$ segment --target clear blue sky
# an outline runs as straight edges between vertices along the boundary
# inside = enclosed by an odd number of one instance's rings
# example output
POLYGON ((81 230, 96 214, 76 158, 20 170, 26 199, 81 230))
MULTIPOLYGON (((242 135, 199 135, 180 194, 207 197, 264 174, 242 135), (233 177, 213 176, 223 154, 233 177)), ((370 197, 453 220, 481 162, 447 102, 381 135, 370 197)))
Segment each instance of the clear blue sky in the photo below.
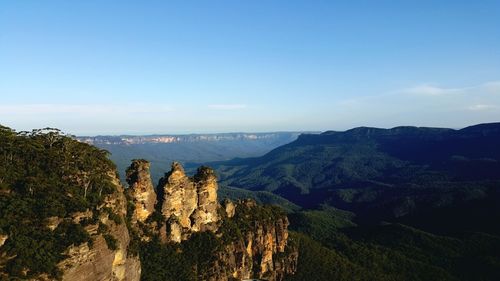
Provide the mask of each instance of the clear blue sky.
POLYGON ((460 127, 474 123, 500 121, 500 1, 332 1, 130 1, 120 0, 40 1, 0 0, 0 123, 21 130, 52 125, 74 134, 161 133, 345 129, 360 125, 386 127, 405 125, 460 127))

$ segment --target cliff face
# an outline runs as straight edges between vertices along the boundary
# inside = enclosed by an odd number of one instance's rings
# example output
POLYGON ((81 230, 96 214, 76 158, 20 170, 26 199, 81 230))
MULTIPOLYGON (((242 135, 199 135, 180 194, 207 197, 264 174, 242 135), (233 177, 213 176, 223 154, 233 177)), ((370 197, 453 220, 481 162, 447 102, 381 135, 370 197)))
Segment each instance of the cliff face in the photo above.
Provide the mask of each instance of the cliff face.
MULTIPOLYGON (((85 225, 84 230, 92 239, 92 243, 83 243, 79 245, 72 245, 64 251, 65 258, 56 265, 61 274, 60 279, 64 281, 140 281, 141 267, 139 257, 130 255, 128 249, 131 242, 128 229, 124 222, 126 214, 126 201, 123 188, 115 175, 110 173, 114 187, 116 191, 106 197, 103 204, 98 207, 101 211, 74 212, 63 218, 57 217, 52 217, 46 221, 46 226, 49 231, 55 231, 60 224, 69 221, 76 224, 85 225), (112 246, 107 240, 114 241, 112 246)), ((46 274, 42 274, 28 280, 56 281, 57 279, 46 274)), ((0 270, 5 261, 11 258, 3 254, 0 258, 0 270)), ((8 235, 0 235, 0 248, 8 238, 8 235)))
MULTIPOLYGON (((207 167, 200 167, 194 177, 188 177, 179 163, 173 163, 171 169, 160 181, 157 189, 159 193, 157 202, 155 219, 144 219, 142 223, 133 224, 141 235, 140 240, 145 241, 152 241, 155 236, 160 238, 163 244, 172 244, 176 247, 178 255, 194 255, 183 252, 185 245, 190 243, 190 237, 195 233, 208 233, 216 238, 217 250, 213 253, 204 270, 198 270, 195 274, 197 280, 207 280, 220 281, 237 279, 262 278, 272 281, 283 280, 285 276, 295 272, 298 254, 295 246, 291 245, 288 236, 288 220, 285 214, 276 208, 259 206, 252 200, 240 201, 236 203, 226 200, 222 207, 217 201, 217 179, 213 170, 207 167)), ((133 190, 142 186, 141 179, 149 178, 146 174, 141 177, 129 177, 131 202, 140 202, 141 193, 133 190)), ((138 174, 147 170, 133 163, 129 170, 130 174, 138 174)), ((205 245, 201 245, 189 251, 205 252, 205 245)), ((196 263, 191 267, 198 268, 196 263)))
POLYGON ((112 226, 110 229, 110 234, 117 239, 118 248, 114 250, 109 249, 105 238, 101 235, 96 237, 91 248, 86 244, 71 247, 66 253, 68 257, 59 264, 63 274, 62 280, 72 281, 76 280, 85 281, 90 281, 99 280, 106 281, 111 280, 136 281, 140 280, 141 266, 138 257, 127 257, 127 247, 130 242, 128 232, 125 226, 112 226))
MULTIPOLYGON (((67 257, 58 265, 63 273, 62 281, 72 281, 76 280, 83 281, 139 281, 141 273, 141 265, 138 256, 134 257, 128 254, 128 249, 130 242, 129 232, 123 220, 126 215, 126 200, 124 195, 124 191, 118 179, 113 175, 113 183, 118 191, 106 197, 105 203, 100 207, 106 212, 101 212, 96 223, 87 225, 85 229, 94 239, 91 247, 87 242, 78 246, 71 246, 66 252, 67 257), (115 245, 111 247, 105 239, 115 240, 115 245), (101 233, 103 229, 107 229, 107 233, 101 233), (110 216, 116 216, 113 220, 110 216)), ((94 215, 91 211, 82 213, 76 213, 72 215, 74 223, 81 223, 82 221, 91 219, 94 215)))
POLYGON ((286 215, 278 212, 273 213, 272 208, 259 206, 252 200, 239 201, 235 204, 229 201, 225 201, 225 209, 230 211, 226 213, 225 221, 220 230, 223 237, 223 232, 228 230, 223 227, 232 228, 236 223, 241 234, 236 237, 229 237, 231 242, 224 247, 224 251, 220 252, 220 257, 215 266, 213 276, 210 280, 230 280, 230 278, 243 279, 247 279, 256 278, 268 280, 284 280, 286 275, 290 275, 295 273, 297 267, 298 253, 297 247, 288 241, 288 227, 289 223, 286 215))

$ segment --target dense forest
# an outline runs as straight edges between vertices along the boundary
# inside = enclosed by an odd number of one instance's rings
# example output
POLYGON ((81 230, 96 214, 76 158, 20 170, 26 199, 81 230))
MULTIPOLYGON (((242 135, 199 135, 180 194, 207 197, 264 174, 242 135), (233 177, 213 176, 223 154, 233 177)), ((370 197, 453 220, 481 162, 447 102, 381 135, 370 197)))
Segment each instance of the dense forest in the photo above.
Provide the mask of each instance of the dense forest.
MULTIPOLYGON (((289 280, 424 280, 496 280, 500 277, 500 235, 475 231, 459 231, 446 235, 442 235, 425 231, 403 224, 387 222, 369 226, 355 225, 352 221, 354 214, 325 206, 321 209, 298 212, 290 215, 293 232, 292 236, 300 246, 299 267, 296 275, 292 276, 289 280)), ((496 224, 499 220, 489 219, 489 224, 496 224)))

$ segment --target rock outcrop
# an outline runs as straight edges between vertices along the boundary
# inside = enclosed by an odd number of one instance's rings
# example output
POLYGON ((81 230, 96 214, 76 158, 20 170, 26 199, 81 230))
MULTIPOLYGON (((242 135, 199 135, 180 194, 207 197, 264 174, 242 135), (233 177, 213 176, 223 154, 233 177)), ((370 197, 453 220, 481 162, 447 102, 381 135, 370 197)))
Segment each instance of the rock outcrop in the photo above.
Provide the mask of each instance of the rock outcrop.
POLYGON ((132 202, 134 206, 134 212, 131 217, 133 222, 139 221, 144 222, 154 211, 156 200, 156 196, 150 175, 150 164, 148 161, 140 159, 141 160, 133 160, 131 165, 126 172, 126 180, 129 185, 127 192, 128 197, 132 198, 132 202))
POLYGON ((170 171, 160 181, 159 188, 159 201, 161 213, 166 219, 166 236, 168 241, 179 242, 187 239, 192 232, 204 231, 208 230, 215 231, 217 227, 218 215, 217 189, 218 189, 215 173, 210 168, 204 167, 199 168, 197 174, 192 178, 188 177, 179 163, 173 163, 170 171))
MULTIPOLYGON (((114 185, 117 190, 106 198, 105 202, 101 209, 107 211, 101 212, 96 223, 87 225, 85 229, 93 238, 93 243, 91 247, 86 243, 76 246, 70 247, 66 252, 67 258, 62 261, 58 266, 63 274, 62 281, 139 281, 141 274, 141 265, 138 256, 129 255, 128 250, 130 242, 129 232, 124 222, 126 214, 126 201, 123 189, 118 179, 111 173, 114 185), (115 241, 115 247, 109 247, 107 239, 111 239, 115 241), (100 229, 107 229, 107 233, 100 233, 100 229), (114 215, 114 219, 110 218, 114 215)), ((90 219, 94 216, 93 212, 77 213, 72 216, 75 222, 80 222, 90 219)))
POLYGON ((232 218, 234 216, 236 207, 234 203, 230 200, 229 199, 225 199, 223 202, 224 212, 225 210, 226 215, 228 218, 232 218))
POLYGON ((191 217, 193 222, 192 224, 191 231, 195 232, 200 231, 215 231, 217 228, 217 223, 219 219, 218 212, 219 204, 217 200, 217 189, 218 191, 217 179, 214 171, 210 168, 203 166, 198 169, 194 177, 194 181, 197 191, 198 203, 197 207, 191 217))
MULTIPOLYGON (((286 215, 274 208, 259 206, 252 200, 243 200, 236 203, 225 201, 226 210, 229 209, 226 213, 225 224, 236 224, 241 231, 241 236, 237 239, 232 238, 232 242, 225 246, 225 250, 221 252, 220 257, 213 269, 213 277, 209 280, 227 280, 231 277, 239 280, 256 278, 274 281, 284 280, 284 276, 294 274, 297 268, 298 252, 297 248, 288 238, 288 227, 289 223, 286 215)), ((220 229, 222 235, 224 225, 220 229)))

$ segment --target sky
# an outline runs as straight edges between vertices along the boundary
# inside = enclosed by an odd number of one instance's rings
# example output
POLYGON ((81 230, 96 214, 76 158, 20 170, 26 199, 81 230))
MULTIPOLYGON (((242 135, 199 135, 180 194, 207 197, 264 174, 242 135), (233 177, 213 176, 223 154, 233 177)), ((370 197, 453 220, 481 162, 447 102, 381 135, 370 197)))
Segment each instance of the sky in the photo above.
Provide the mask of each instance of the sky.
POLYGON ((80 135, 121 134, 292 131, 343 130, 358 126, 391 127, 405 125, 459 128, 479 123, 500 121, 500 1, 428 1, 424 0, 378 1, 305 1, 288 0, 208 1, 44 0, 0 0, 0 124, 19 130, 47 127, 57 127, 68 133, 80 135))

